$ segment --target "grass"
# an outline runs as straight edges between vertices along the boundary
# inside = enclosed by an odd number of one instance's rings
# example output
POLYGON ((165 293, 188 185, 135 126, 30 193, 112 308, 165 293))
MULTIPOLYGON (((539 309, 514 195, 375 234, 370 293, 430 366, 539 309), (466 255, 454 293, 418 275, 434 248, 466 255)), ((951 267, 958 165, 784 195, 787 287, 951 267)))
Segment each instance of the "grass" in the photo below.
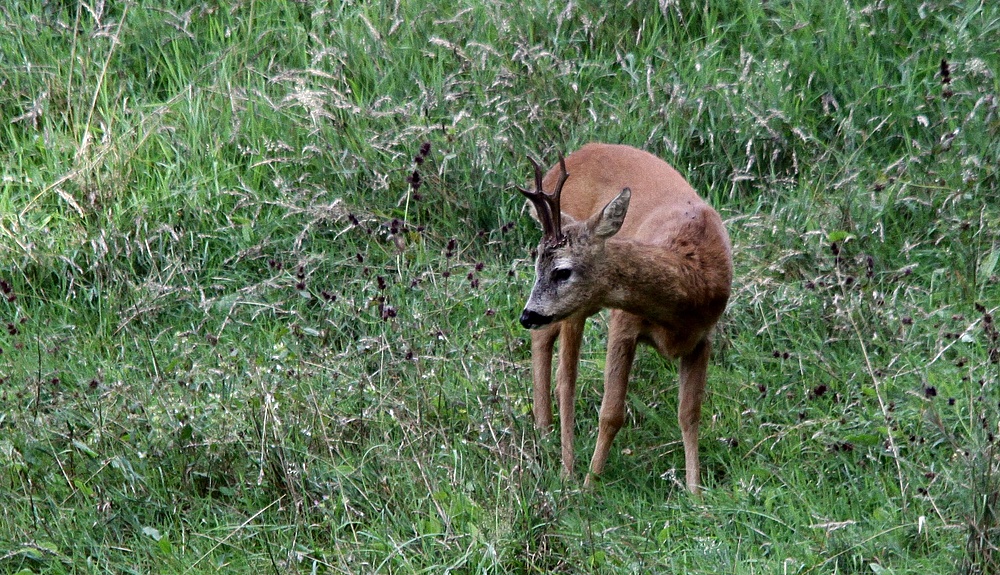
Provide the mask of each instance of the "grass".
MULTIPOLYGON (((1000 9, 988 2, 955 0, 917 3, 629 2, 612 10, 597 2, 73 3, 18 1, 0 7, 0 321, 0 573, 178 572, 475 573, 997 573, 1000 395, 998 158, 1000 154, 1000 9), (676 368, 640 352, 624 428, 601 483, 590 493, 559 477, 557 441, 531 428, 527 335, 515 322, 532 279, 531 248, 538 234, 512 187, 527 179, 526 152, 549 159, 593 139, 647 148, 675 165, 724 214, 737 254, 734 296, 717 336, 703 425, 704 499, 692 499, 678 480, 683 462, 675 416, 676 368)), ((603 356, 600 315, 582 354, 578 458, 584 462, 593 446, 603 356)))

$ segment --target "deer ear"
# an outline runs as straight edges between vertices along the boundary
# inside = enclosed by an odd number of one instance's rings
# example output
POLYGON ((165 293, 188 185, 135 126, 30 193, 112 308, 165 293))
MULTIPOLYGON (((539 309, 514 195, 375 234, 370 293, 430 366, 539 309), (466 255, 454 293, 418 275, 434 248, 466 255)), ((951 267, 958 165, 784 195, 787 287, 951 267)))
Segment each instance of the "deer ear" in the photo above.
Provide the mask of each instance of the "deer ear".
POLYGON ((631 193, 630 188, 624 188, 621 193, 607 204, 596 220, 592 225, 592 233, 601 238, 606 239, 616 234, 622 226, 628 209, 631 193))

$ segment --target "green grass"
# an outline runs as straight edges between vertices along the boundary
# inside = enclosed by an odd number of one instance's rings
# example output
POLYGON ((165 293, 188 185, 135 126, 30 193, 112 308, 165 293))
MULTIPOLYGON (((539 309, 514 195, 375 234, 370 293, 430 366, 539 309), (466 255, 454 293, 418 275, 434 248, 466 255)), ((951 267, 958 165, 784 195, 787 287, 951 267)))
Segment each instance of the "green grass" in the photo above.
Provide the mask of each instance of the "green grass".
MULTIPOLYGON (((1000 573, 1000 454, 1000 344, 995 317, 1000 306, 1000 6, 974 1, 906 3, 782 2, 572 2, 400 2, 95 3, 9 2, 0 10, 0 440, 0 573, 1000 573), (531 248, 539 235, 513 188, 530 176, 524 154, 553 158, 594 139, 647 148, 677 166, 725 217, 735 249, 735 294, 717 335, 703 422, 704 498, 691 498, 681 484, 683 458, 676 421, 676 368, 640 352, 629 400, 629 420, 594 491, 560 479, 557 441, 531 427, 528 335, 515 324, 532 279, 531 248)), ((602 315, 592 320, 581 370, 577 456, 585 462, 594 444, 603 359, 602 315)))

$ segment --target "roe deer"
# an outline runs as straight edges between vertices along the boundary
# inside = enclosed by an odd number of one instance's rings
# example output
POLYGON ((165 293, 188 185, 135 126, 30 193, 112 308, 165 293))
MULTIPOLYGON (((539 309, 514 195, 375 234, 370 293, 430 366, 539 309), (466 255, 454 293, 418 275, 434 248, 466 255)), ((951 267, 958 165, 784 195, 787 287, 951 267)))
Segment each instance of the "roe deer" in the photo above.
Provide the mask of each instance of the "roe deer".
POLYGON ((560 418, 563 473, 573 473, 574 402, 580 346, 586 318, 605 308, 611 308, 605 369, 604 395, 600 409, 597 443, 585 485, 603 470, 613 439, 624 423, 627 382, 638 342, 649 343, 663 356, 681 359, 678 418, 683 439, 687 489, 696 494, 699 488, 698 430, 710 352, 710 333, 728 303, 732 277, 731 244, 720 217, 669 164, 648 153, 628 146, 591 143, 563 159, 543 177, 540 166, 529 157, 535 171, 535 192, 519 189, 533 205, 533 216, 541 223, 544 234, 537 251, 536 280, 519 322, 531 331, 533 382, 533 412, 536 426, 547 431, 552 425, 550 386, 553 349, 556 338, 560 338, 556 393, 560 418))

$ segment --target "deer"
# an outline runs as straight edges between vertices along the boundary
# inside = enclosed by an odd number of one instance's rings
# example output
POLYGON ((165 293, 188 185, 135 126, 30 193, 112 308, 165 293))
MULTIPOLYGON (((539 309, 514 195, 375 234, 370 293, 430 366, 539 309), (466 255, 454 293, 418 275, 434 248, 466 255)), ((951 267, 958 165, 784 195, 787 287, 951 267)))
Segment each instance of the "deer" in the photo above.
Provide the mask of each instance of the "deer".
POLYGON ((534 170, 535 190, 518 189, 529 202, 532 214, 544 232, 537 249, 534 284, 518 321, 531 332, 533 415, 536 428, 546 432, 552 429, 551 382, 554 347, 559 339, 556 394, 560 426, 562 476, 573 477, 575 397, 581 343, 586 319, 604 309, 610 309, 602 402, 599 410, 597 442, 584 484, 585 489, 603 472, 615 436, 624 424, 628 382, 638 343, 649 344, 664 358, 679 359, 679 387, 678 420, 683 442, 686 488, 696 496, 700 491, 698 435, 711 347, 711 335, 729 301, 733 273, 732 246, 720 216, 671 165, 648 152, 624 145, 590 143, 564 157, 543 176, 540 165, 529 155, 534 170))

